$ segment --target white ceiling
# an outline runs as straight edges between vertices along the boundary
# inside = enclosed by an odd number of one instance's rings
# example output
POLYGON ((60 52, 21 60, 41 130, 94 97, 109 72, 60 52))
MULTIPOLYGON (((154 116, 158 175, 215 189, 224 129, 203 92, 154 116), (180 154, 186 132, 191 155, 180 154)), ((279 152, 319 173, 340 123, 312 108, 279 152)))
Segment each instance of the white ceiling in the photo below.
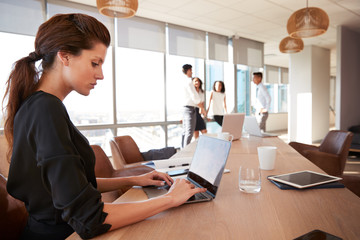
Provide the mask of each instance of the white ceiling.
MULTIPOLYGON (((289 62, 289 55, 281 53, 278 48, 280 41, 288 35, 286 28, 287 20, 294 11, 306 7, 306 0, 139 0, 139 6, 136 16, 138 16, 189 27, 229 36, 237 35, 242 37, 259 41, 264 43, 265 64, 288 67, 289 62)), ((360 32, 360 0, 309 0, 309 7, 318 7, 323 9, 329 15, 330 21, 330 25, 326 33, 317 37, 303 39, 305 45, 314 45, 326 48, 331 50, 331 74, 335 76, 336 70, 336 26, 341 25, 346 26, 353 30, 360 32)), ((96 6, 96 0, 69 0, 71 1, 89 5, 96 6)))

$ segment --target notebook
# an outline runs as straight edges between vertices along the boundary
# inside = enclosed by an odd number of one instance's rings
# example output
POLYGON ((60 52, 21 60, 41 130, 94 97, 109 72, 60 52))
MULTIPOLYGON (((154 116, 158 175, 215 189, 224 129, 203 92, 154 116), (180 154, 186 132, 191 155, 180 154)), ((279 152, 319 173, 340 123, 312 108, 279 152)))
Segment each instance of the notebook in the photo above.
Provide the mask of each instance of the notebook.
POLYGON ((245 116, 244 125, 244 129, 248 134, 260 137, 275 137, 279 135, 268 133, 262 132, 257 122, 256 117, 252 116, 245 116))
MULTIPOLYGON (((203 193, 199 193, 190 198, 186 203, 210 201, 216 196, 229 154, 232 142, 224 140, 203 135, 202 134, 199 138, 188 173, 185 178, 197 187, 202 187, 207 189, 207 191, 203 193)), ((166 193, 169 187, 146 187, 142 188, 149 198, 157 197, 166 193)))
POLYGON ((225 114, 223 120, 222 128, 222 132, 229 132, 232 136, 233 134, 233 140, 237 140, 241 138, 243 127, 243 126, 245 115, 244 113, 232 113, 230 114, 225 114))

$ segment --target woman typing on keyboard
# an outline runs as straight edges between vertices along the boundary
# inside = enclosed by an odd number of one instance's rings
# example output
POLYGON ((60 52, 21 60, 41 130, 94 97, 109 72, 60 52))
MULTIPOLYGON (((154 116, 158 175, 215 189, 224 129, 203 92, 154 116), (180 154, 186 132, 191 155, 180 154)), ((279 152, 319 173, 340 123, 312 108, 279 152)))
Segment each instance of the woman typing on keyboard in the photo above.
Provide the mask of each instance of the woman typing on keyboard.
POLYGON ((59 14, 51 18, 40 26, 35 41, 35 51, 16 62, 8 80, 5 98, 7 102, 6 113, 5 132, 11 151, 11 160, 7 186, 8 192, 14 197, 24 202, 29 215, 27 224, 22 235, 22 239, 65 239, 75 231, 83 238, 91 238, 102 233, 137 222, 165 210, 182 204, 194 194, 205 191, 205 189, 196 189, 186 180, 173 181, 167 174, 154 171, 143 175, 123 178, 96 179, 94 171, 95 159, 94 154, 87 140, 72 123, 62 102, 71 91, 87 96, 96 85, 97 81, 104 78, 102 68, 110 41, 110 35, 105 26, 94 18, 83 14, 59 14), (163 185, 164 181, 171 186, 169 192, 161 197, 141 202, 114 204, 102 203, 100 193, 115 190, 124 185, 163 185), (41 71, 35 67, 36 61, 41 61, 41 71))

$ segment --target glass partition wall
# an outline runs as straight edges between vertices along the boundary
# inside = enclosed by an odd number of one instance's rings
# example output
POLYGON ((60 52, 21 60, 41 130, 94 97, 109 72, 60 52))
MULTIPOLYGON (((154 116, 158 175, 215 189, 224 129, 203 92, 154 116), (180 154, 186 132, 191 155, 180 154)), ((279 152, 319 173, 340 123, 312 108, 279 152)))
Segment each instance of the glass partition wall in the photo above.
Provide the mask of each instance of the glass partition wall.
MULTIPOLYGON (((3 0, 0 4, 0 18, 8 18, 0 24, 0 50, 6 58, 0 59, 0 98, 4 96, 4 88, 13 63, 33 51, 34 38, 38 26, 49 17, 59 13, 81 12, 95 17, 105 24, 111 33, 112 39, 103 68, 104 80, 99 80, 95 89, 86 97, 73 92, 64 101, 72 121, 88 139, 90 143, 100 145, 110 156, 109 140, 115 135, 129 135, 133 137, 141 151, 168 146, 180 147, 182 127, 181 122, 181 89, 183 77, 182 66, 187 63, 193 65, 193 77, 199 77, 203 82, 206 108, 214 82, 219 80, 225 82, 228 113, 239 112, 251 113, 251 73, 263 67, 263 44, 243 38, 236 39, 207 32, 143 18, 135 17, 128 19, 113 19, 100 15, 95 7, 87 6, 66 1, 50 0, 45 1, 29 0, 24 5, 22 0, 3 0), (20 14, 10 14, 15 11, 24 11, 23 16, 34 21, 25 21, 20 14), (19 22, 26 23, 26 27, 8 26, 19 22)), ((280 82, 278 92, 278 109, 286 110, 287 83, 280 82)), ((207 121, 208 132, 217 132, 220 128, 212 121, 207 121)), ((3 112, 0 112, 0 135, 3 127, 3 112)))

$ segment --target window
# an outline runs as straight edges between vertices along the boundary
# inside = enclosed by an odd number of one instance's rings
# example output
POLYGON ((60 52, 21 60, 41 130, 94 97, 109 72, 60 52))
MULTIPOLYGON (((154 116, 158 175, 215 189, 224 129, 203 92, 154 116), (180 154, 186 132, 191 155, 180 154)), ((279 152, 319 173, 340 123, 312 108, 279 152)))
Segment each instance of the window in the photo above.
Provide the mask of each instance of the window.
POLYGON ((267 84, 265 85, 267 89, 271 99, 270 105, 270 109, 268 109, 268 112, 271 113, 277 112, 277 109, 275 109, 277 98, 274 97, 278 95, 275 94, 275 90, 277 90, 277 84, 267 84))
POLYGON ((278 112, 286 112, 288 111, 287 106, 287 97, 288 85, 286 84, 280 84, 278 87, 278 112))
POLYGON ((81 132, 88 140, 90 145, 97 145, 101 146, 101 147, 107 155, 111 155, 111 151, 109 142, 114 136, 111 130, 109 129, 97 129, 95 130, 81 130, 81 132))
MULTIPOLYGON (((35 37, 16 34, 12 34, 8 33, 0 32, 0 40, 1 38, 0 50, 1 54, 6 57, 0 58, 0 104, 2 104, 6 88, 6 83, 12 69, 13 64, 18 60, 28 55, 29 53, 34 51, 34 43, 35 37)), ((0 111, 0 128, 4 127, 3 111, 0 111)), ((4 101, 4 107, 6 107, 7 101, 4 101)))
POLYGON ((237 112, 250 114, 250 106, 249 102, 250 98, 250 83, 251 83, 249 75, 249 69, 247 66, 241 65, 237 65, 237 102, 236 100, 237 106, 237 112))
POLYGON ((117 119, 118 123, 140 122, 147 122, 164 121, 164 54, 157 52, 118 47, 116 54, 116 92, 117 114, 117 119))
POLYGON ((158 125, 153 125, 155 126, 136 127, 132 127, 118 128, 117 130, 118 134, 116 135, 121 136, 128 135, 132 137, 138 146, 141 152, 143 152, 147 151, 151 149, 163 148, 165 144, 165 133, 164 128, 158 125))
POLYGON ((169 124, 167 128, 168 132, 168 139, 167 146, 172 146, 176 148, 180 148, 181 147, 182 135, 182 125, 180 124, 169 124))

